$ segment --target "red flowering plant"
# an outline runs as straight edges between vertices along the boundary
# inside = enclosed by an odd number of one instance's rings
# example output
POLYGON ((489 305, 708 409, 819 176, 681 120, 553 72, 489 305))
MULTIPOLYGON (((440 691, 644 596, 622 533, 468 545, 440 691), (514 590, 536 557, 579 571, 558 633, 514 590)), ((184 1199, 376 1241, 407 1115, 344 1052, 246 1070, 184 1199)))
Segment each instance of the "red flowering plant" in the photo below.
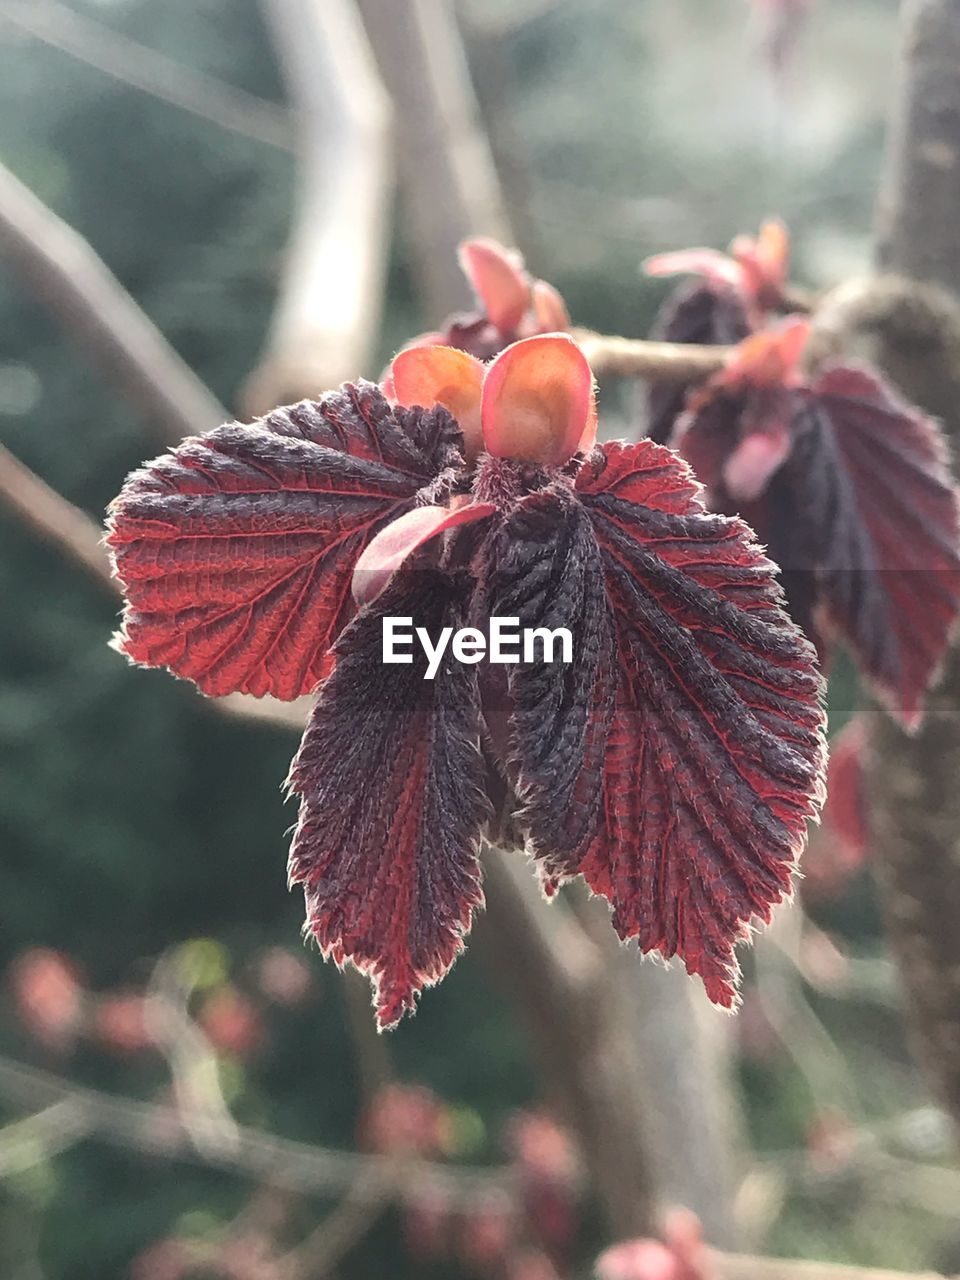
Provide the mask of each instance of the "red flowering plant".
POLYGON ((611 903, 614 929, 647 951, 680 957, 718 1005, 736 1003, 735 944, 790 891, 792 871, 823 793, 824 746, 821 684, 812 647, 785 613, 774 569, 741 519, 708 512, 687 463, 652 440, 595 445, 594 380, 585 356, 568 336, 556 334, 519 340, 489 364, 445 347, 410 348, 392 364, 393 401, 365 382, 191 439, 131 475, 112 507, 107 537, 128 603, 116 645, 138 664, 166 667, 214 696, 237 691, 289 699, 320 689, 288 782, 301 801, 289 876, 305 890, 308 932, 335 962, 351 962, 374 980, 379 1024, 391 1027, 454 963, 482 898, 479 846, 484 835, 516 843, 532 854, 547 892, 577 874, 611 903), (383 665, 384 618, 411 618, 435 646, 445 631, 509 616, 523 629, 564 627, 572 636, 571 661, 460 662, 447 651, 430 680, 423 654, 406 665, 383 665))
MULTIPOLYGON (((651 436, 680 450, 704 485, 711 509, 743 515, 781 569, 789 610, 826 662, 840 640, 891 712, 908 728, 919 724, 925 691, 934 680, 960 609, 960 510, 940 424, 903 400, 875 368, 849 360, 830 361, 810 375, 802 367, 811 322, 797 316, 770 320, 786 278, 784 266, 766 294, 757 284, 764 272, 735 270, 732 261, 712 312, 714 329, 701 328, 694 339, 671 329, 679 304, 667 302, 661 333, 677 341, 723 342, 717 315, 739 305, 742 324, 754 331, 740 337, 724 369, 683 396, 652 401, 651 436)), ((704 250, 665 258, 692 260, 704 250)))
POLYGON ((493 239, 480 237, 464 241, 459 248, 459 262, 477 301, 471 311, 447 317, 438 331, 426 333, 415 339, 409 346, 445 345, 464 351, 488 361, 513 342, 521 338, 569 330, 571 321, 564 300, 552 285, 529 274, 519 251, 506 248, 493 239))
MULTIPOLYGON (((652 277, 690 276, 667 296, 655 320, 651 336, 659 340, 689 344, 712 345, 734 345, 765 324, 767 318, 788 309, 786 293, 790 258, 789 234, 783 223, 774 219, 764 221, 756 238, 743 235, 734 238, 728 254, 704 247, 661 253, 644 260, 645 272, 652 277)), ((678 413, 683 409, 685 389, 655 381, 648 390, 649 433, 655 440, 666 441, 678 413)))

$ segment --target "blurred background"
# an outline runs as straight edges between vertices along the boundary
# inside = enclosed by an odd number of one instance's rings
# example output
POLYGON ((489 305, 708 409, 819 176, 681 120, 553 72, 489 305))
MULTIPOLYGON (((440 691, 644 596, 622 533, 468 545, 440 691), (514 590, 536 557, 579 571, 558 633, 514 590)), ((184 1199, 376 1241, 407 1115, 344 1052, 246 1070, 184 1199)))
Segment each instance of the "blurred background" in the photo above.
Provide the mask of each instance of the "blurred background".
MULTIPOLYGON (((219 710, 164 674, 131 669, 107 644, 118 610, 108 586, 40 537, 22 516, 0 514, 0 956, 6 975, 0 1022, 0 1279, 5 1280, 357 1277, 587 1277, 597 1254, 623 1236, 646 1235, 651 1204, 682 1203, 698 1213, 710 1242, 730 1251, 912 1270, 960 1270, 960 1184, 947 1122, 912 1063, 866 850, 823 837, 812 846, 799 904, 747 958, 743 1012, 723 1019, 678 975, 596 944, 597 989, 625 1001, 599 1030, 548 1025, 556 1002, 527 991, 535 926, 566 961, 591 946, 593 914, 572 896, 554 915, 498 916, 500 870, 467 955, 393 1035, 375 1037, 367 989, 299 943, 302 901, 285 891, 286 829, 294 818, 279 792, 297 736, 292 726, 219 710)), ((894 0, 824 0, 811 4, 728 0, 477 0, 359 4, 330 0, 0 0, 0 159, 42 206, 0 181, 0 440, 20 462, 96 522, 128 471, 175 436, 175 419, 252 412, 361 373, 374 378, 395 347, 469 300, 452 249, 464 233, 491 233, 521 247, 533 272, 559 287, 579 325, 643 336, 665 289, 638 268, 647 253, 701 243, 719 247, 775 212, 792 228, 795 278, 816 288, 867 268, 898 37, 894 0), (79 233, 196 376, 144 347, 174 405, 158 405, 118 372, 106 341, 21 246, 24 230, 53 246, 68 279, 87 280, 92 262, 49 213, 79 233)), ((831 683, 832 732, 842 730, 858 698, 843 667, 831 683)), ((635 402, 631 388, 606 399, 608 433, 621 434, 635 402)), ((120 308, 120 333, 140 332, 120 308)))

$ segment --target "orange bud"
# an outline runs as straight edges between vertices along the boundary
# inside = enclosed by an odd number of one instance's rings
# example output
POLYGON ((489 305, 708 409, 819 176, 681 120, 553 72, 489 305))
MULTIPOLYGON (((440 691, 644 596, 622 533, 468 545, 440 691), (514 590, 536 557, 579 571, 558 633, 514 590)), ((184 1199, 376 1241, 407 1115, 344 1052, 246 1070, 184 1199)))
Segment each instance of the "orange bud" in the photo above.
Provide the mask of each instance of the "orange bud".
POLYGON ((483 387, 481 416, 484 446, 492 455, 551 466, 561 465, 576 453, 583 439, 595 438, 594 379, 587 359, 574 341, 565 335, 553 334, 524 339, 505 349, 489 366, 483 387))
POLYGON ((481 448, 480 405, 484 366, 479 360, 463 351, 448 346, 418 346, 400 352, 391 364, 390 375, 393 396, 401 406, 419 405, 428 408, 442 404, 457 419, 464 436, 468 461, 473 459, 481 448))
POLYGON ((512 253, 492 239, 478 238, 462 242, 459 251, 460 264, 492 324, 505 336, 513 334, 531 304, 531 287, 519 254, 512 253))

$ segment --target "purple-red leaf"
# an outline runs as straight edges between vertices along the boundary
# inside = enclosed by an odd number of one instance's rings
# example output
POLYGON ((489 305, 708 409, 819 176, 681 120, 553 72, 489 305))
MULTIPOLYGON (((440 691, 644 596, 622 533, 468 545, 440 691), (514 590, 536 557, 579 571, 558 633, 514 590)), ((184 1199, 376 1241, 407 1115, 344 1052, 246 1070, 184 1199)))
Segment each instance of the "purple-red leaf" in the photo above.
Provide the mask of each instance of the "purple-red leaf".
POLYGON ((251 426, 233 424, 190 439, 130 477, 112 507, 108 539, 128 602, 117 646, 137 663, 167 667, 213 696, 238 691, 289 699, 313 690, 329 668, 328 650, 351 613, 350 585, 355 562, 371 536, 388 521, 411 508, 418 491, 461 457, 462 435, 447 410, 392 409, 375 386, 363 383, 346 386, 320 400, 278 409, 251 426))
POLYGON ((678 422, 674 441, 707 487, 714 508, 739 511, 749 520, 781 568, 792 615, 827 657, 832 640, 839 635, 894 714, 910 728, 920 720, 924 692, 934 680, 960 608, 960 516, 942 435, 935 421, 901 400, 878 374, 853 364, 828 366, 809 387, 742 388, 729 394, 721 386, 678 422), (784 422, 788 426, 790 449, 784 454, 784 422))
MULTIPOLYGON (((925 692, 935 678, 960 609, 960 513, 942 435, 935 421, 901 400, 879 376, 856 366, 838 365, 825 369, 813 384, 795 426, 796 445, 788 465, 796 517, 817 570, 826 629, 839 633, 891 709, 911 728, 919 722, 925 692)), ((787 516, 785 512, 775 515, 775 525, 787 516)))
POLYGON ((571 663, 562 663, 555 648, 548 663, 539 649, 536 661, 510 664, 507 669, 510 709, 508 771, 521 807, 514 820, 528 831, 535 850, 576 867, 593 836, 599 813, 603 758, 613 701, 613 665, 612 637, 599 550, 587 512, 568 489, 559 486, 523 497, 492 534, 482 554, 493 567, 484 592, 484 609, 492 616, 518 618, 520 628, 567 629, 571 636, 571 663))
MULTIPOLYGON (((727 285, 696 279, 679 285, 663 303, 650 335, 657 340, 700 345, 733 345, 747 337, 751 328, 745 303, 736 289, 727 285)), ((648 435, 660 444, 668 442, 677 418, 684 408, 686 388, 668 383, 652 382, 648 390, 647 397, 648 435)))
POLYGON ((481 830, 489 812, 479 740, 478 669, 447 656, 434 680, 425 680, 422 655, 408 665, 385 666, 382 662, 382 617, 408 616, 435 636, 442 626, 464 626, 463 591, 454 591, 449 578, 434 569, 403 569, 373 606, 360 613, 336 643, 337 665, 326 681, 290 773, 289 786, 302 800, 290 857, 290 880, 304 885, 308 931, 337 963, 349 961, 374 980, 379 1026, 390 1027, 415 1006, 417 992, 443 978, 463 947, 474 909, 482 905, 478 852, 481 830))
POLYGON ((615 706, 604 763, 600 829, 579 868, 547 854, 542 861, 548 879, 561 879, 580 869, 592 888, 612 902, 614 926, 623 938, 636 938, 641 950, 681 956, 689 972, 700 974, 711 999, 725 1007, 734 1004, 737 970, 732 946, 788 892, 807 823, 821 804, 824 749, 820 683, 812 648, 783 613, 774 570, 741 520, 706 513, 690 477, 671 453, 647 440, 631 446, 608 446, 585 465, 576 482, 598 538, 617 651, 615 706))

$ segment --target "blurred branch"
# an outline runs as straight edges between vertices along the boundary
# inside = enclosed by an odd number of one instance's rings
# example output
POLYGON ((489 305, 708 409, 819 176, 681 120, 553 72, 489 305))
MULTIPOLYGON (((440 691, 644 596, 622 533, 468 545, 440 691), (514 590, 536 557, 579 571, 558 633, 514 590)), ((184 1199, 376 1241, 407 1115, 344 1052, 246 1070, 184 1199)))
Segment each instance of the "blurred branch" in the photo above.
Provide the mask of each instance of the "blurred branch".
POLYGON ((30 296, 47 306, 99 364, 108 378, 116 382, 168 442, 212 428, 229 417, 211 393, 183 361, 93 250, 91 245, 47 207, 7 169, 0 164, 0 252, 19 275, 30 296))
MULTIPOLYGON (((312 1265, 312 1275, 333 1264, 371 1223, 371 1214, 390 1203, 420 1204, 424 1199, 443 1202, 451 1209, 471 1210, 484 1195, 509 1193, 514 1189, 511 1173, 440 1165, 423 1161, 398 1162, 392 1158, 329 1150, 239 1127, 237 1144, 198 1152, 186 1138, 176 1112, 168 1106, 124 1099, 72 1083, 68 1080, 0 1056, 0 1095, 13 1107, 42 1107, 41 1113, 0 1130, 0 1173, 6 1172, 2 1164, 3 1138, 38 1125, 52 1142, 46 1153, 51 1155, 65 1130, 73 1143, 88 1134, 119 1148, 163 1158, 201 1162, 286 1190, 326 1195, 346 1193, 342 1202, 288 1258, 312 1265)), ((906 1280, 910 1273, 710 1251, 712 1265, 720 1280, 906 1280)), ((913 1274, 912 1280, 935 1280, 936 1273, 913 1274)))
POLYGON ((899 66, 899 91, 890 132, 886 174, 878 210, 878 258, 882 266, 917 279, 945 284, 960 296, 960 235, 957 228, 957 211, 960 206, 960 24, 954 0, 904 0, 902 7, 902 36, 899 66))
POLYGON ((469 293, 457 263, 457 246, 468 236, 485 233, 510 244, 512 238, 487 137, 479 124, 479 114, 457 23, 449 0, 357 0, 384 83, 394 104, 401 182, 414 255, 428 313, 435 322, 470 303, 469 293))
POLYGON ((582 348, 597 377, 607 374, 653 379, 664 382, 689 383, 700 381, 723 368, 730 354, 730 348, 718 346, 701 346, 625 338, 598 334, 588 330, 574 330, 573 335, 582 348))
POLYGON ((88 1135, 91 1125, 82 1105, 74 1098, 64 1098, 46 1107, 41 1111, 0 1129, 0 1178, 16 1175, 66 1150, 88 1135))
POLYGON ((635 947, 620 947, 612 932, 606 904, 594 898, 595 938, 609 938, 611 975, 623 999, 630 1003, 639 1069, 640 1094, 649 1133, 649 1148, 662 1188, 663 1199, 693 1210, 701 1221, 706 1238, 718 1247, 727 1248, 754 1242, 736 1210, 736 1194, 742 1178, 748 1146, 734 1060, 736 1021, 718 1016, 702 989, 679 965, 663 966, 650 959, 641 960, 635 947))
POLYGON ((851 1266, 828 1262, 784 1259, 710 1251, 710 1260, 720 1280, 905 1280, 908 1273, 914 1280, 940 1280, 940 1272, 906 1273, 875 1268, 851 1266))
POLYGON ((299 128, 299 198, 280 291, 266 351, 246 384, 243 403, 254 417, 278 405, 315 395, 370 369, 382 309, 385 266, 389 246, 392 169, 390 113, 353 0, 261 0, 299 128))
POLYGON ((183 64, 77 12, 57 0, 1 0, 0 18, 36 39, 113 78, 234 133, 286 150, 295 150, 292 122, 285 109, 183 64))
MULTIPOLYGON (((878 212, 880 262, 909 280, 889 282, 883 278, 847 299, 845 331, 871 343, 871 353, 911 399, 942 417, 955 452, 960 442, 960 120, 960 24, 956 0, 906 0, 902 7, 901 84, 888 144, 887 170, 878 212)), ((960 793, 955 782, 960 768, 960 654, 955 646, 948 656, 941 685, 928 696, 925 721, 916 735, 907 735, 878 711, 871 720, 872 758, 869 771, 873 831, 872 852, 890 937, 906 996, 905 1009, 919 1059, 935 1092, 960 1127, 960 860, 960 793)))
POLYGON ((577 1134, 585 1160, 605 1206, 609 1229, 618 1236, 650 1233, 656 1220, 656 1189, 638 1097, 638 1063, 630 1037, 630 1022, 623 1017, 607 960, 563 902, 546 904, 525 857, 487 846, 484 859, 487 912, 477 924, 477 938, 520 1012, 540 1067, 571 1128, 577 1134))
POLYGON ((208 1145, 199 1151, 184 1129, 179 1112, 171 1106, 127 1099, 78 1085, 67 1079, 0 1056, 0 1095, 11 1107, 45 1108, 68 1100, 89 1123, 91 1135, 112 1146, 170 1159, 199 1163, 237 1173, 283 1189, 324 1194, 349 1193, 353 1201, 419 1203, 424 1197, 436 1198, 456 1208, 468 1208, 478 1197, 512 1187, 510 1172, 448 1166, 422 1161, 399 1162, 390 1157, 337 1151, 279 1137, 238 1125, 235 1142, 208 1145))
POLYGON ((861 1110, 849 1064, 806 998, 801 979, 800 943, 805 914, 798 902, 787 908, 776 912, 769 927, 756 942, 754 951, 757 991, 765 1015, 805 1081, 815 1110, 830 1106, 840 1106, 849 1115, 856 1116, 861 1110))
POLYGON ((50 543, 114 593, 119 593, 119 585, 112 579, 108 556, 102 542, 102 530, 90 517, 67 501, 0 445, 0 501, 28 527, 45 541, 50 543))
POLYGON ((153 1041, 169 1063, 182 1122, 196 1148, 202 1153, 236 1147, 238 1140, 237 1127, 227 1105, 221 1088, 217 1055, 200 1028, 190 1016, 187 1005, 190 992, 185 988, 175 972, 169 957, 163 957, 155 967, 149 986, 144 1015, 147 1028, 153 1041))
POLYGON ((390 1183, 395 1179, 395 1171, 388 1180, 381 1171, 373 1168, 360 1174, 356 1182, 346 1193, 340 1202, 304 1240, 280 1259, 282 1274, 307 1277, 327 1276, 334 1269, 344 1255, 363 1237, 392 1199, 390 1183))

